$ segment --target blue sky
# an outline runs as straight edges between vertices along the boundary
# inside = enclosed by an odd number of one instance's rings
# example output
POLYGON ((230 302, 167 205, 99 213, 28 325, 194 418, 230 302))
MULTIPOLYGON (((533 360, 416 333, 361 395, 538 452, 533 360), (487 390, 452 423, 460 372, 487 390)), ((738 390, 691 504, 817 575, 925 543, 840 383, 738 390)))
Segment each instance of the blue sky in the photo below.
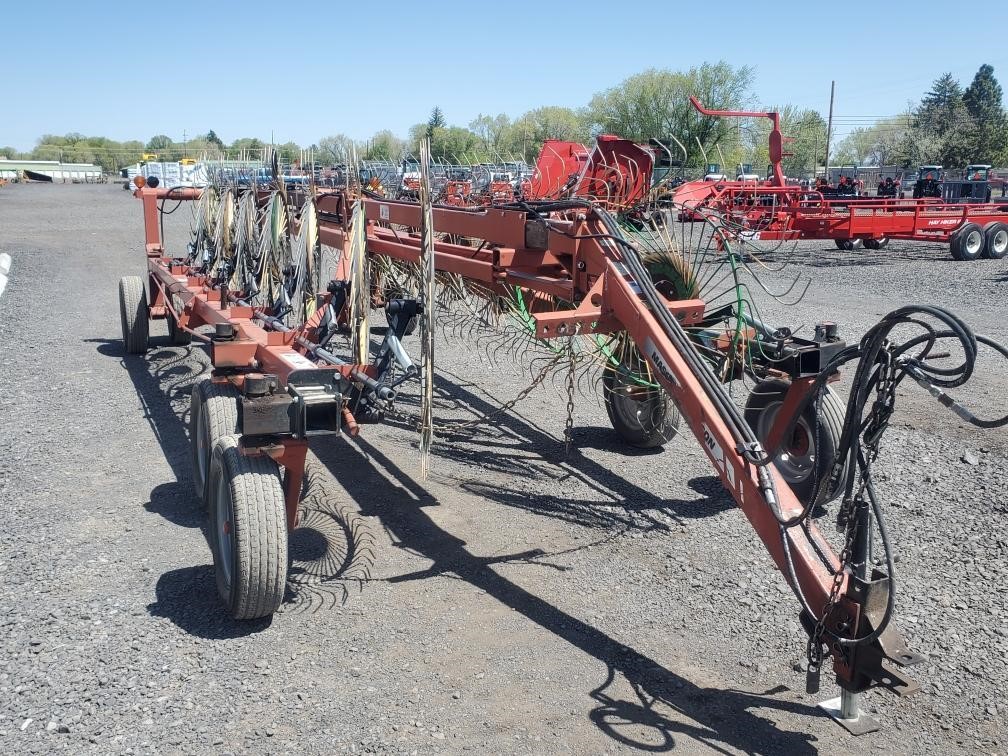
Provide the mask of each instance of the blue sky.
POLYGON ((481 113, 516 115, 545 103, 581 107, 596 93, 647 67, 685 69, 709 60, 756 66, 755 94, 761 104, 790 103, 827 112, 830 79, 836 79, 838 137, 856 125, 906 110, 943 71, 951 71, 966 86, 981 63, 989 62, 1008 87, 1008 55, 996 36, 978 31, 1005 29, 1008 12, 1003 4, 864 2, 693 3, 686 10, 669 1, 547 3, 518 0, 429 3, 383 2, 274 3, 172 2, 159 3, 16 0, 4 8, 3 98, 7 106, 0 122, 0 144, 28 150, 42 133, 76 132, 119 139, 143 138, 162 132, 176 139, 214 129, 226 143, 244 135, 307 144, 339 131, 361 140, 386 127, 401 135, 439 104, 450 123, 464 125, 481 113))

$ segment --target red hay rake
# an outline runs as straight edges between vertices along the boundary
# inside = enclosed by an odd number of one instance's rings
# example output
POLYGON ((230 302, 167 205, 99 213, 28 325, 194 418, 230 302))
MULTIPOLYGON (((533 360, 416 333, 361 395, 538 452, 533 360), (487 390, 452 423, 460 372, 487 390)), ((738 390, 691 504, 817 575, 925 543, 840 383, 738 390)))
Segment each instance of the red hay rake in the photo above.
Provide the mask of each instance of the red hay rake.
MULTIPOLYGON (((913 322, 919 311, 895 312, 856 347, 838 340, 835 324, 822 323, 808 341, 766 326, 731 295, 725 304, 703 294, 700 257, 722 275, 737 274, 740 264, 724 226, 708 221, 707 244, 670 242, 691 225, 675 220, 682 209, 650 205, 654 152, 616 137, 601 137, 592 152, 571 143, 547 142, 526 196, 479 208, 464 207, 456 186, 442 205, 432 205, 424 161, 416 199, 388 199, 360 187, 292 193, 270 188, 138 189, 145 220, 147 276, 123 278, 120 293, 124 345, 130 354, 146 351, 149 320, 167 319, 173 343, 202 342, 210 351, 213 373, 193 388, 190 431, 196 487, 207 504, 220 595, 235 619, 268 616, 280 606, 285 588, 287 533, 295 528, 309 435, 316 433, 355 435, 390 411, 405 380, 433 380, 433 356, 426 350, 419 368, 407 355, 401 340, 418 324, 426 344, 441 297, 477 293, 485 306, 518 314, 531 342, 553 348, 551 364, 574 363, 575 343, 587 343, 602 367, 606 406, 616 431, 630 444, 658 445, 676 408, 797 597, 809 636, 810 692, 828 655, 844 695, 837 717, 854 732, 869 729, 872 721, 858 710, 856 694, 877 686, 905 696, 919 687, 902 670, 922 658, 907 650, 893 619, 892 568, 868 570, 874 517, 884 527, 870 484, 870 463, 888 416, 870 401, 908 375, 935 391, 968 379, 978 339, 955 317, 933 308, 924 312, 966 345, 967 361, 954 377, 929 371, 923 361, 935 338, 894 345, 884 337, 895 324, 913 322), (159 223, 164 201, 207 202, 214 195, 220 224, 202 230, 187 256, 165 250, 159 223), (837 554, 811 520, 811 509, 839 496, 847 525, 845 547, 837 554), (746 374, 761 381, 743 417, 722 384, 746 374), (828 387, 844 363, 858 360, 851 402, 845 409, 828 387), (383 305, 390 325, 379 348, 369 350, 368 308, 383 305), (630 210, 652 225, 639 234, 621 220, 630 210), (669 240, 662 256, 647 253, 648 240, 669 240), (323 246, 337 253, 333 269, 322 271, 323 246), (350 349, 334 346, 348 332, 350 349)), ((483 313, 463 308, 460 318, 479 319, 483 313)))

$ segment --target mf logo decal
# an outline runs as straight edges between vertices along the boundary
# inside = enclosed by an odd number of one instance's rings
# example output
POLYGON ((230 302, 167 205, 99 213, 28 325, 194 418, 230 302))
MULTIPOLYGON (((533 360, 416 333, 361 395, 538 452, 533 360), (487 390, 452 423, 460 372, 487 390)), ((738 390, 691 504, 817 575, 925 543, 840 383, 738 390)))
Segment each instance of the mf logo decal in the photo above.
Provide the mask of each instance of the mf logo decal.
POLYGON ((735 488, 736 482, 733 465, 726 458, 723 450, 713 436, 707 425, 703 423, 703 444, 708 454, 714 462, 716 466, 723 470, 732 488, 735 488))
POLYGON ((645 352, 661 375, 669 382, 678 387, 681 385, 672 372, 670 368, 650 338, 645 342, 645 352))

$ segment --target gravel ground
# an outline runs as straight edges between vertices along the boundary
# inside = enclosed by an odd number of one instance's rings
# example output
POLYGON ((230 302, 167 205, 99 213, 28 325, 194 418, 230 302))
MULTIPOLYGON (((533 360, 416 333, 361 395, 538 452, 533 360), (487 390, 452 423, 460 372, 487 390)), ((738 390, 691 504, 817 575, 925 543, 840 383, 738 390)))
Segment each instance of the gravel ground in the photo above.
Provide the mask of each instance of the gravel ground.
MULTIPOLYGON (((305 525, 291 537, 294 563, 288 599, 273 621, 234 624, 221 611, 191 478, 186 427, 189 388, 208 363, 202 351, 170 346, 159 323, 146 358, 123 357, 115 291, 119 275, 142 272, 140 206, 117 186, 12 185, 0 190, 0 251, 13 255, 12 279, 0 303, 0 626, 0 741, 9 753, 55 752, 592 753, 677 750, 683 753, 1004 753, 1008 748, 1008 597, 1003 588, 1008 576, 1008 443, 1004 429, 985 433, 966 426, 915 387, 905 387, 877 476, 899 560, 898 625, 928 661, 913 670, 924 690, 905 701, 873 691, 863 703, 880 718, 883 730, 856 740, 816 711, 815 701, 837 693, 826 680, 818 697, 804 694, 804 644, 795 601, 747 523, 724 494, 697 442, 683 433, 658 453, 629 452, 617 443, 596 400, 578 399, 571 456, 563 458, 563 408, 556 387, 541 386, 494 430, 436 446, 431 480, 420 482, 414 434, 394 425, 365 426, 358 440, 314 442, 305 525)), ((793 308, 766 307, 767 320, 799 326, 834 318, 850 341, 898 304, 926 301, 951 307, 988 333, 1003 319, 1008 260, 953 264, 942 249, 902 243, 882 252, 841 252, 819 242, 788 251, 792 266, 766 278, 812 277, 807 299, 793 308)), ((437 416, 462 418, 490 410, 518 392, 530 379, 519 365, 478 365, 471 342, 440 346, 437 416)), ((991 361, 969 404, 1008 407, 1005 370, 991 361)), ((182 245, 188 218, 184 212, 168 218, 169 245, 182 245)))

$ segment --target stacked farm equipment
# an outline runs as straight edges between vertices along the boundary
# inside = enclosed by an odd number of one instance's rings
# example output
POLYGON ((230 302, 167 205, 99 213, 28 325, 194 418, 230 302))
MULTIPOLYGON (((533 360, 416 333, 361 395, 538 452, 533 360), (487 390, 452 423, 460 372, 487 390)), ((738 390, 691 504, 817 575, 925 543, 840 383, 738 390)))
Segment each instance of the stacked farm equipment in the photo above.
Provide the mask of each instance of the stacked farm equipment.
POLYGON ((788 139, 780 134, 778 114, 741 111, 714 111, 705 108, 693 97, 693 105, 703 114, 730 117, 767 117, 774 124, 770 133, 771 174, 765 182, 725 181, 718 182, 698 181, 685 183, 676 189, 674 201, 685 208, 679 218, 690 221, 714 216, 728 221, 732 233, 755 235, 764 240, 832 239, 840 249, 866 248, 880 249, 893 239, 947 244, 954 260, 967 261, 981 258, 1002 259, 1008 252, 1008 203, 991 202, 988 166, 970 166, 960 181, 948 180, 941 166, 921 166, 910 199, 895 198, 904 191, 896 180, 880 186, 879 197, 862 196, 863 185, 855 171, 839 171, 836 185, 821 180, 812 191, 785 181, 781 160, 788 155, 781 149, 788 139))

